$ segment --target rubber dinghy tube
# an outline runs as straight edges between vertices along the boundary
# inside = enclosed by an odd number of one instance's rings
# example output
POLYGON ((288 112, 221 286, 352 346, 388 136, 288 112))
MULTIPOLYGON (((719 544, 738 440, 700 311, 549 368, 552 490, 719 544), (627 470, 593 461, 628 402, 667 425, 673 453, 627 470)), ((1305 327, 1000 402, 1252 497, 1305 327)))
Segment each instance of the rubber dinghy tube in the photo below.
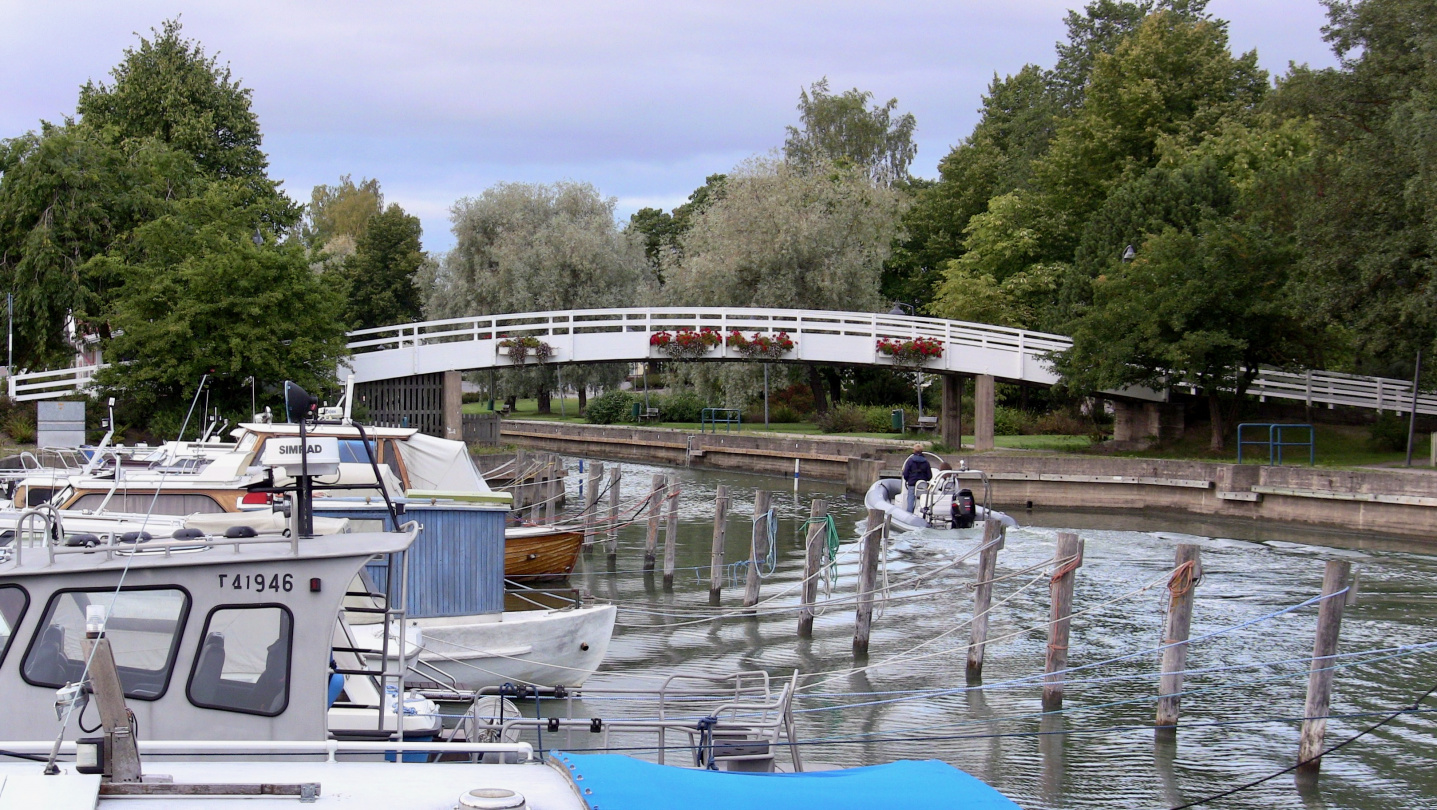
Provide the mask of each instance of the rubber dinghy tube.
MULTIPOLYGON (((880 479, 873 484, 865 495, 865 506, 869 509, 882 511, 889 515, 893 524, 901 529, 908 530, 931 528, 931 524, 921 516, 907 510, 898 503, 903 496, 904 485, 902 479, 880 479)), ((980 521, 991 519, 1001 522, 1005 528, 1014 528, 1019 525, 1015 519, 1004 513, 979 506, 976 509, 976 519, 980 521)))
POLYGON ((904 485, 902 479, 880 479, 873 484, 865 495, 865 506, 871 510, 880 510, 890 516, 891 522, 905 529, 922 529, 931 527, 929 522, 899 505, 898 500, 903 495, 904 485))

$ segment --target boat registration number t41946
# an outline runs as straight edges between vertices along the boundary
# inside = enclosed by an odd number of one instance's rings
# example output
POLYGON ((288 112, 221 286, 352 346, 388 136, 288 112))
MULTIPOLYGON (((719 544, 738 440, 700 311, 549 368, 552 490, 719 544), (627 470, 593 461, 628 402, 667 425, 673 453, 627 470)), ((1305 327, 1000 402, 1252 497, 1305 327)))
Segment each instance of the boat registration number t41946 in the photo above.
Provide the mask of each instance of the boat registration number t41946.
POLYGON ((245 590, 259 592, 291 592, 293 588, 293 575, 273 573, 267 575, 262 572, 257 574, 218 574, 219 587, 237 590, 245 590))

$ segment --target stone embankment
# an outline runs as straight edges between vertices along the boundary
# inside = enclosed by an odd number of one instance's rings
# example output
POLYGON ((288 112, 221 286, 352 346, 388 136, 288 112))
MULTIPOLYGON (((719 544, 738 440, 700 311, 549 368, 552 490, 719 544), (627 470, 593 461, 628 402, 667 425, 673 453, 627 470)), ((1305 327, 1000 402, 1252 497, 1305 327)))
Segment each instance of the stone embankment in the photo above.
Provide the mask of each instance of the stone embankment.
MULTIPOLYGON (((1000 508, 1020 507, 1113 510, 1154 509, 1230 518, 1276 521, 1409 537, 1437 542, 1437 474, 1430 470, 1337 470, 1293 466, 1279 467, 1171 460, 1011 452, 950 454, 948 461, 966 460, 970 468, 984 470, 992 481, 994 504, 1000 508)), ((792 476, 796 459, 801 477, 844 483, 850 492, 862 493, 881 475, 896 475, 909 444, 895 440, 744 434, 699 434, 675 429, 580 425, 535 421, 504 420, 501 438, 516 445, 580 456, 792 476)))

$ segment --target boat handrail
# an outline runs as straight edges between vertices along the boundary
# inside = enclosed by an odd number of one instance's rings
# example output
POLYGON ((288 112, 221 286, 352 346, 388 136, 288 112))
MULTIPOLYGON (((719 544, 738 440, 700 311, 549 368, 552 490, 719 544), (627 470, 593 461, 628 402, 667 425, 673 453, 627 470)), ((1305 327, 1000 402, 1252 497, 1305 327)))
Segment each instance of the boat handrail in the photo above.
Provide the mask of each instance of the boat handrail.
MULTIPOLYGON (((453 742, 339 740, 333 739, 307 741, 276 740, 153 740, 137 739, 141 754, 151 755, 182 754, 224 755, 257 754, 324 755, 332 762, 337 754, 412 752, 436 752, 449 753, 518 755, 521 761, 532 761, 534 747, 528 742, 501 743, 487 742, 453 742)), ((30 755, 48 755, 55 743, 51 741, 0 741, 0 750, 30 755)), ((77 743, 68 740, 60 744, 59 751, 64 754, 74 754, 77 743)))

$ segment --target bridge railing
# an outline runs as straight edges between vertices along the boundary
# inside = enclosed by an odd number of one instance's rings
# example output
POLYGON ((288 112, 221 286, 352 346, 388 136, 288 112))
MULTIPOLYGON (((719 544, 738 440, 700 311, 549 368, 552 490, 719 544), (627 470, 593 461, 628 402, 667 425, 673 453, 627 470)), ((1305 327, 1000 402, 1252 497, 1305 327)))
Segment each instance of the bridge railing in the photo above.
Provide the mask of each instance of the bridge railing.
POLYGON ((15 401, 29 401, 62 397, 85 391, 90 387, 97 372, 109 364, 74 367, 63 369, 16 373, 7 378, 8 397, 15 401))
MULTIPOLYGON (((1012 358, 1010 380, 1048 374, 1046 355, 1068 349, 1072 341, 1064 336, 1005 327, 915 316, 807 310, 746 308, 660 307, 656 308, 590 309, 462 317, 350 331, 349 352, 358 355, 402 349, 417 351, 427 345, 487 341, 520 336, 563 339, 582 334, 640 333, 711 328, 726 334, 736 329, 746 333, 787 331, 798 343, 801 360, 805 336, 865 338, 876 361, 876 340, 925 337, 943 341, 949 356, 969 348, 1012 358)), ((1412 382, 1323 371, 1290 372, 1265 367, 1250 386, 1250 395, 1331 407, 1342 406, 1382 411, 1408 412, 1413 404, 1412 382)), ((9 397, 21 401, 65 396, 89 388, 98 367, 87 366, 49 371, 23 372, 8 379, 9 397)), ((1422 394, 1417 397, 1417 412, 1437 415, 1437 395, 1422 394)))

